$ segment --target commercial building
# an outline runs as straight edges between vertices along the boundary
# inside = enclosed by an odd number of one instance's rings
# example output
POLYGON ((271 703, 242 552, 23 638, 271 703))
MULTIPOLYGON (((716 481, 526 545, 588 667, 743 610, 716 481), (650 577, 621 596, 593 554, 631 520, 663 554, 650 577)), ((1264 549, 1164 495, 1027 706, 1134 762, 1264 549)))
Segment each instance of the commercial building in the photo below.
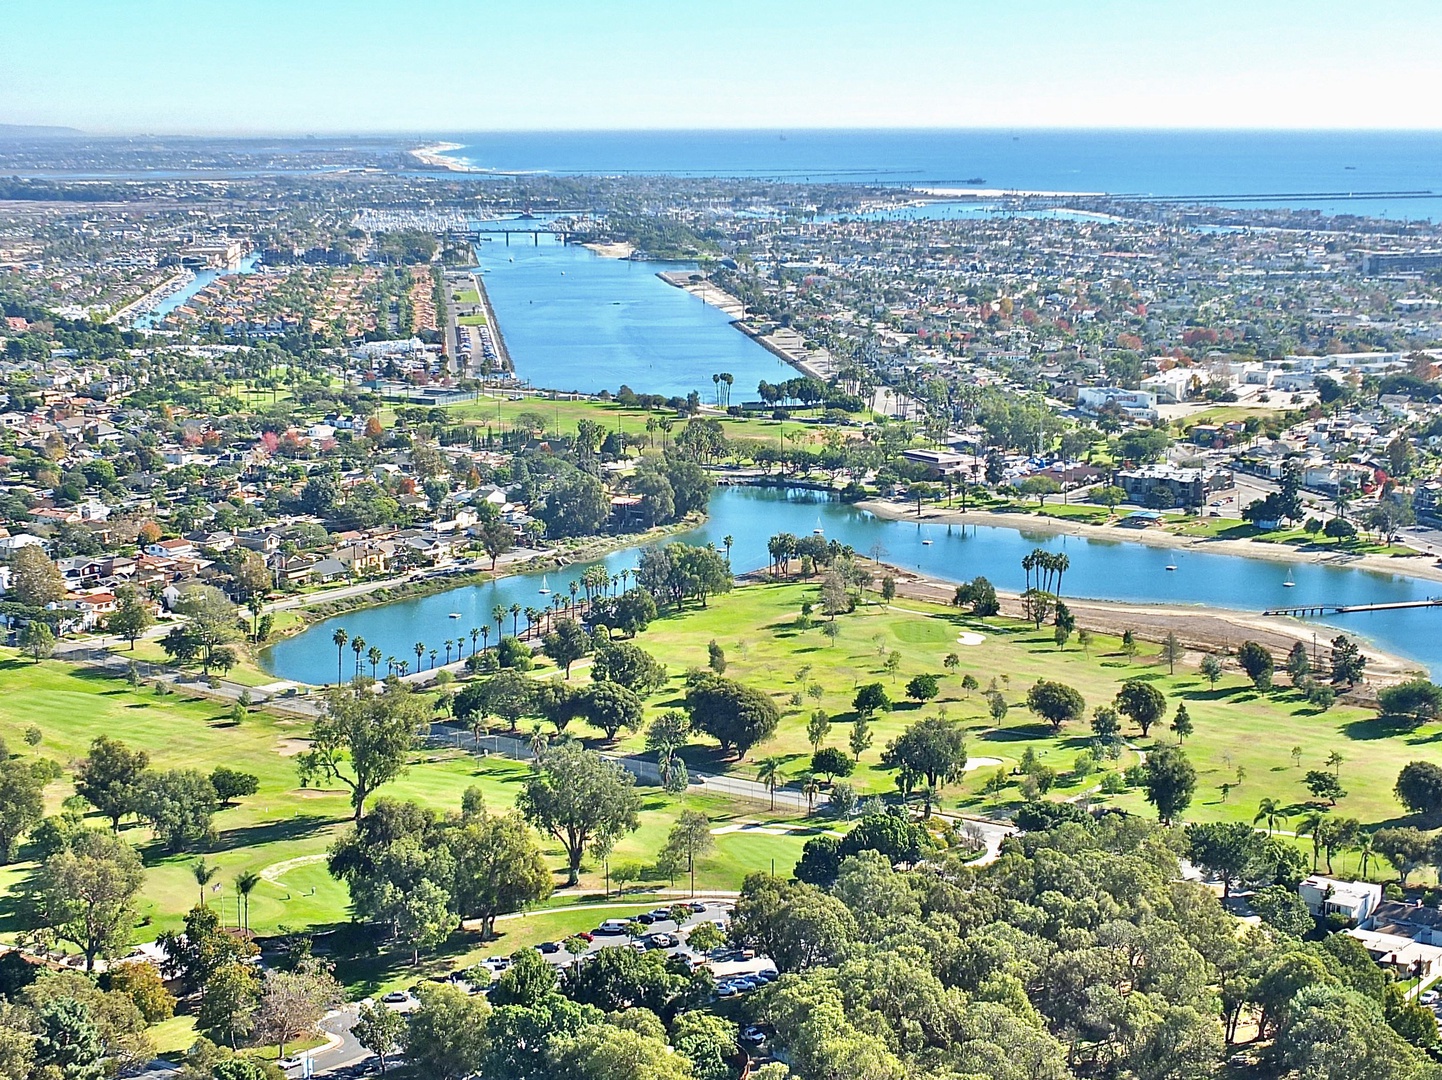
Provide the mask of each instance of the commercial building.
POLYGON ((1197 468, 1185 468, 1164 464, 1119 471, 1115 480, 1126 492, 1128 501, 1148 505, 1166 504, 1170 506, 1191 507, 1202 506, 1212 494, 1231 490, 1235 485, 1232 470, 1217 467, 1197 468))

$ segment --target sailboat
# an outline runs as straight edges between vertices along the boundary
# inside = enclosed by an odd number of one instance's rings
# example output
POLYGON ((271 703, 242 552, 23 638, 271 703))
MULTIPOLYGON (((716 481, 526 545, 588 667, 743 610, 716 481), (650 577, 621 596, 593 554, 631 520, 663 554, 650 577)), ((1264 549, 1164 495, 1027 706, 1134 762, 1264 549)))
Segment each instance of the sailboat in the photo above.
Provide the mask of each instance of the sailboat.
POLYGON ((1177 564, 1170 562, 1165 566, 1165 571, 1171 572, 1176 571, 1178 568, 1177 564))
POLYGON ((1293 579, 1292 570, 1289 568, 1284 582, 1282 583, 1283 587, 1295 587, 1295 582, 1293 579))
POLYGON ((448 618, 453 619, 459 619, 461 616, 461 614, 457 612, 453 612, 448 614, 448 618))
POLYGON ((543 575, 542 583, 538 591, 542 595, 549 595, 552 591, 549 587, 546 576, 543 575))
POLYGON ((824 530, 821 524, 821 519, 818 515, 817 523, 813 530, 813 535, 824 535, 824 530))
POLYGON ((931 537, 929 527, 923 533, 923 538, 921 542, 923 546, 930 546, 934 543, 931 537))

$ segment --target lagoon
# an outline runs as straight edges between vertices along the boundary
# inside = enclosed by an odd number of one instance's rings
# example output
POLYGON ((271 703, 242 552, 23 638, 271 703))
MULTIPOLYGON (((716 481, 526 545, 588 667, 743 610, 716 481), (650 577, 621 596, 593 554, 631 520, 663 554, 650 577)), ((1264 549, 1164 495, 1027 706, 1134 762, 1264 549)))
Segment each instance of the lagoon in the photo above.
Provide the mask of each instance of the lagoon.
MULTIPOLYGON (((725 487, 713 494, 708 521, 674 539, 721 547, 725 536, 733 537, 732 566, 739 573, 768 565, 767 540, 779 531, 808 536, 816 529, 868 556, 876 549, 885 561, 939 579, 959 582, 982 574, 1002 589, 1020 591, 1025 585, 1020 559, 1034 547, 1067 552, 1072 563, 1064 579, 1064 595, 1093 599, 1180 604, 1248 611, 1309 603, 1364 603, 1422 599, 1437 591, 1436 583, 1369 571, 1173 549, 990 526, 952 526, 883 519, 820 492, 795 488, 725 487), (1295 587, 1282 585, 1290 570, 1295 587)), ((469 634, 470 628, 490 625, 493 644, 496 630, 489 613, 497 606, 545 607, 550 598, 539 593, 542 574, 522 574, 414 600, 400 601, 327 619, 264 652, 261 665, 279 678, 319 684, 335 679, 337 653, 330 636, 338 626, 380 648, 385 655, 415 663, 414 642, 438 648, 444 659, 443 640, 469 634)), ((1329 616, 1326 623, 1435 670, 1442 666, 1441 608, 1329 616)), ((637 564, 638 547, 618 551, 601 561, 613 575, 637 564)), ((547 574, 549 587, 563 593, 588 563, 547 574)), ((348 647, 345 664, 354 663, 348 647)))
POLYGON ((637 392, 683 397, 694 390, 709 403, 715 394, 711 375, 727 371, 734 376, 733 402, 754 399, 759 381, 782 381, 798 373, 732 325, 728 315, 655 276, 662 270, 695 268, 693 263, 640 262, 603 258, 583 247, 563 244, 551 233, 540 233, 536 244, 529 235, 512 238, 508 247, 500 237, 488 236, 476 249, 483 280, 518 376, 541 388, 592 393, 628 385, 637 392))

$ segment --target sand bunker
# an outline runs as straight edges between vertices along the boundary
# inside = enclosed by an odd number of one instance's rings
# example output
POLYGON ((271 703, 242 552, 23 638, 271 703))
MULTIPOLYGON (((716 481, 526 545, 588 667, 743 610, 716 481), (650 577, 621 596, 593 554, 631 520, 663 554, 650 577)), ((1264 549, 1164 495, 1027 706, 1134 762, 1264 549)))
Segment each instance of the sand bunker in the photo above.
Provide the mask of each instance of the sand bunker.
POLYGON ((958 636, 957 641, 960 645, 967 646, 976 646, 982 644, 985 640, 985 635, 974 632, 963 632, 958 636))

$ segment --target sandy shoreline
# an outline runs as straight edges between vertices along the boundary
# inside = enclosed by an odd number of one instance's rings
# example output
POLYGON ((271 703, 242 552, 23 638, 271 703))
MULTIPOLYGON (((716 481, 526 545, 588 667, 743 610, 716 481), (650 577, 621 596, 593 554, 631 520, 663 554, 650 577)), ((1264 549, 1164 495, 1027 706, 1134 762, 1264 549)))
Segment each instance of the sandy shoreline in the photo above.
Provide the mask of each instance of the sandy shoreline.
POLYGON ((1404 576, 1427 581, 1442 582, 1442 568, 1431 555, 1393 556, 1309 550, 1250 540, 1231 540, 1183 537, 1154 528, 1136 529, 1113 525, 1100 526, 1028 514, 936 508, 926 508, 918 519, 914 507, 884 500, 871 499, 857 504, 863 509, 886 519, 991 526, 1021 531, 1072 535, 1088 539, 1140 544, 1296 564, 1305 563, 1404 576))
POLYGON ((458 172, 467 172, 474 171, 461 160, 450 155, 450 151, 463 148, 462 144, 441 142, 411 150, 407 152, 425 167, 458 172))
MULTIPOLYGON (((1062 597, 1082 628, 1118 637, 1130 629, 1138 639, 1160 642, 1173 632, 1190 654, 1182 662, 1194 666, 1205 653, 1230 654, 1245 640, 1254 640, 1268 648, 1280 661, 1297 641, 1326 655, 1333 635, 1331 629, 1289 618, 1264 617, 1255 612, 1177 605, 1079 599, 1062 597)), ((1418 662, 1377 649, 1361 637, 1355 637, 1367 660, 1367 685, 1396 683, 1425 670, 1418 662)), ((950 604, 956 583, 925 578, 905 569, 887 565, 887 570, 897 579, 898 595, 933 603, 950 604)), ((1003 616, 1024 619, 1019 595, 998 590, 1003 616)), ((1363 685, 1350 692, 1356 700, 1368 699, 1374 686, 1363 685)))
POLYGON ((635 252, 634 245, 628 242, 622 241, 609 243, 591 242, 581 245, 601 257, 616 259, 629 259, 635 252))

